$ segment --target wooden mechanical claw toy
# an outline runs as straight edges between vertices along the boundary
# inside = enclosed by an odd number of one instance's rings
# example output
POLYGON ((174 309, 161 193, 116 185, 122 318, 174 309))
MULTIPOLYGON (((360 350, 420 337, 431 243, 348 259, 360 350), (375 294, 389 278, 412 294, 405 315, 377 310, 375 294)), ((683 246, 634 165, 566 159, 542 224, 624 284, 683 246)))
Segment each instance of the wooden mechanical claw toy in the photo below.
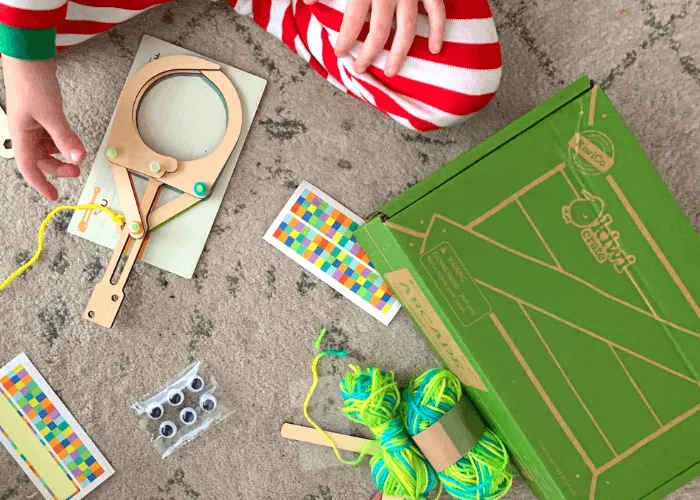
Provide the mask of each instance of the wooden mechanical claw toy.
POLYGON ((240 99, 234 86, 222 71, 219 65, 198 57, 188 56, 172 56, 157 59, 140 69, 126 84, 118 101, 112 130, 107 145, 106 156, 111 166, 118 196, 126 221, 103 278, 94 290, 83 316, 87 320, 109 328, 113 325, 124 298, 124 287, 145 240, 151 231, 209 196, 217 179, 224 168, 239 138, 242 124, 242 109, 240 99), (196 160, 182 161, 155 152, 142 141, 137 128, 137 115, 140 102, 148 90, 160 80, 170 75, 193 74, 207 79, 219 92, 226 107, 227 127, 221 143, 207 156, 196 160), (174 199, 155 209, 160 191, 165 185, 182 193, 174 199), (144 195, 139 199, 132 181, 132 175, 146 178, 148 182, 144 195), (116 276, 123 255, 127 256, 121 273, 116 276))

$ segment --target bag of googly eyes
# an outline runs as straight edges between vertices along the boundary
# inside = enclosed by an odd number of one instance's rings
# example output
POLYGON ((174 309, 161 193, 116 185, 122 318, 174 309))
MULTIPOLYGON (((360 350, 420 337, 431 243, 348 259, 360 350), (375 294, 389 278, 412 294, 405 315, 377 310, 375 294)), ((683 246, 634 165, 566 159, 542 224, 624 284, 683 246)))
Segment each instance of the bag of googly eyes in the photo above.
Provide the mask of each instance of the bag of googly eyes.
POLYGON ((201 362, 195 362, 155 394, 144 398, 131 406, 139 417, 139 424, 149 435, 158 453, 164 458, 168 456, 181 446, 190 441, 214 424, 221 421, 230 415, 232 411, 216 380, 206 369, 201 362))

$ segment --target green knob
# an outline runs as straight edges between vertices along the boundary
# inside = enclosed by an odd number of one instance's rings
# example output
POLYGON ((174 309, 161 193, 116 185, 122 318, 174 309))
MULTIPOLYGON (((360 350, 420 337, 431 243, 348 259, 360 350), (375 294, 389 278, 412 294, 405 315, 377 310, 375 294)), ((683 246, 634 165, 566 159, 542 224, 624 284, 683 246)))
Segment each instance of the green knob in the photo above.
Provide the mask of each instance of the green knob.
POLYGON ((193 189, 196 196, 202 197, 206 195, 208 191, 208 187, 205 183, 200 181, 201 182, 196 182, 193 189))
POLYGON ((111 147, 106 150, 106 156, 111 159, 114 159, 118 157, 118 153, 116 149, 111 147))

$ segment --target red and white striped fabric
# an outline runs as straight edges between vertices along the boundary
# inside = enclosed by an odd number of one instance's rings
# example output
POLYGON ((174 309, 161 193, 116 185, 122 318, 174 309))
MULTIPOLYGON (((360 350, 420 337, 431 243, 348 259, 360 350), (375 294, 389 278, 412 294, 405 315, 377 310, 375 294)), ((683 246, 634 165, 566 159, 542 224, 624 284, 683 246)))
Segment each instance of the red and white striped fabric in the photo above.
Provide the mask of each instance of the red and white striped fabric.
MULTIPOLYGON (((445 0, 447 18, 445 38, 441 52, 435 56, 428 49, 429 24, 427 16, 422 7, 418 18, 417 35, 404 65, 396 77, 385 77, 384 68, 393 39, 393 30, 383 52, 366 73, 358 74, 353 69, 353 63, 361 50, 361 42, 345 57, 336 58, 334 50, 347 0, 325 0, 310 6, 298 0, 228 0, 236 11, 244 15, 251 15, 259 25, 280 39, 294 51, 307 60, 314 69, 336 87, 361 100, 370 104, 407 127, 422 131, 427 131, 451 125, 480 110, 493 98, 500 82, 502 61, 500 47, 488 0, 445 0)), ((369 23, 365 23, 358 39, 363 42, 368 33, 369 23)))
MULTIPOLYGON (((364 74, 353 71, 353 63, 368 32, 369 22, 365 25, 353 50, 346 57, 336 58, 334 50, 347 0, 323 0, 309 7, 300 0, 227 0, 239 14, 251 16, 255 22, 279 39, 308 62, 323 77, 336 87, 369 104, 411 129, 427 131, 451 125, 480 110, 493 98, 500 82, 502 61, 500 47, 488 0, 445 0, 447 19, 445 37, 441 53, 434 55, 428 49, 429 23, 421 4, 418 20, 417 35, 404 65, 395 77, 386 77, 383 72, 393 38, 393 32, 382 54, 364 74)), ((60 49, 79 43, 118 24, 153 6, 170 0, 80 0, 65 2, 61 0, 0 0, 0 23, 28 30, 39 30, 56 27, 55 45, 60 49)))
POLYGON ((117 25, 159 4, 167 3, 172 0, 82 0, 78 2, 68 1, 67 6, 67 12, 65 20, 57 26, 56 47, 60 50, 84 41, 117 25))

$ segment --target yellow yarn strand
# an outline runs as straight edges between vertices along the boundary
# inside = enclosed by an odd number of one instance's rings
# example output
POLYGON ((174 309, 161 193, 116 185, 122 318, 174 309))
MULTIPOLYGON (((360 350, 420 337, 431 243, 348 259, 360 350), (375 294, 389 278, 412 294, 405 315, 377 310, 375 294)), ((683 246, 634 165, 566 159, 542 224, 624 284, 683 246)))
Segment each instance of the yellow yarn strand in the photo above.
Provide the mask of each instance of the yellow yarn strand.
MULTIPOLYGON (((317 367, 321 358, 327 355, 334 355, 339 357, 343 357, 347 355, 347 351, 337 351, 328 349, 317 354, 311 364, 311 369, 313 377, 313 381, 305 399, 303 406, 303 413, 306 419, 326 440, 340 462, 346 465, 354 466, 360 464, 367 454, 369 449, 377 444, 376 440, 367 443, 360 452, 359 456, 354 460, 347 460, 342 457, 338 448, 332 437, 311 418, 308 408, 319 381, 318 371, 317 367)), ((314 344, 316 349, 320 348, 321 342, 326 333, 326 329, 324 328, 314 344)))
POLYGON ((34 264, 40 257, 43 251, 45 232, 48 225, 55 215, 62 211, 96 210, 108 214, 113 221, 120 226, 125 225, 125 219, 123 215, 118 214, 109 208, 95 204, 85 204, 74 206, 60 206, 51 211, 42 222, 39 228, 38 235, 38 247, 36 252, 30 260, 14 272, 0 284, 0 290, 4 290, 15 280, 34 264))

